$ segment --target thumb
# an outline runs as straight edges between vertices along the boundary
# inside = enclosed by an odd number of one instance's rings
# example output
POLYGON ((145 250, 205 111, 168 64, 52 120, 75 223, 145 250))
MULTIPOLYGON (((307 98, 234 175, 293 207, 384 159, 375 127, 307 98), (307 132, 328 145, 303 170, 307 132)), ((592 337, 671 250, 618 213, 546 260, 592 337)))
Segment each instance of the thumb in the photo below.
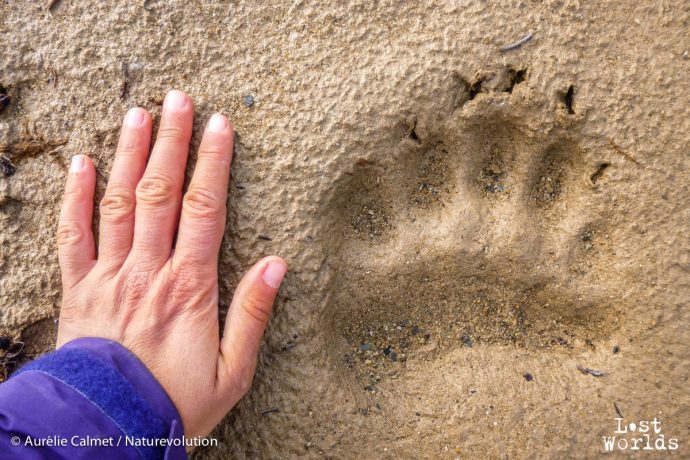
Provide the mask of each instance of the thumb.
POLYGON ((262 259, 247 272, 238 285, 229 309, 220 346, 219 378, 222 388, 234 395, 238 400, 249 390, 256 366, 257 356, 263 334, 269 319, 277 292, 287 271, 287 263, 276 255, 262 259))

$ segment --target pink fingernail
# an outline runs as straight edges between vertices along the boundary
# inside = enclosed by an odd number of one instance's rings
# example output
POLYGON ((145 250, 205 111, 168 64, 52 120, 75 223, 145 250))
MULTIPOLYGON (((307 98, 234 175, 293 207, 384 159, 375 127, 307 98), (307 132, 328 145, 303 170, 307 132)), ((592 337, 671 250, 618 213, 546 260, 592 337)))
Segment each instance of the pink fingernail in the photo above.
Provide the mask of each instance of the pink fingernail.
POLYGON ((188 101, 187 96, 183 92, 176 90, 171 90, 167 95, 164 102, 164 107, 170 109, 182 109, 187 105, 188 101))
POLYGON ((124 123, 128 126, 133 127, 138 127, 142 125, 144 121, 145 117, 145 112, 143 109, 136 107, 130 109, 127 113, 125 117, 124 123))
POLYGON ((221 132, 226 129, 228 125, 227 121, 223 115, 215 113, 210 119, 207 127, 208 131, 213 132, 221 132))
POLYGON ((76 155, 72 157, 69 172, 72 173, 78 173, 83 167, 85 162, 84 155, 76 155))
POLYGON ((279 288, 282 282, 287 271, 287 267, 285 263, 281 261, 271 261, 264 270, 263 277, 264 282, 273 288, 279 288))

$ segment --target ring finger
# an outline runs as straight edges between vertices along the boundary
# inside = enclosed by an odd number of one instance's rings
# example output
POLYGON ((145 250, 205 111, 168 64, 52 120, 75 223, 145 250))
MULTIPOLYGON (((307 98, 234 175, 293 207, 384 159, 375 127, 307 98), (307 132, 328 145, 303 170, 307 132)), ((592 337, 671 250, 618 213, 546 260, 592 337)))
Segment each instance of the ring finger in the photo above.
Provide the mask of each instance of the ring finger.
POLYGON ((135 188, 143 175, 149 150, 151 134, 151 118, 147 111, 141 108, 131 108, 125 117, 115 158, 104 197, 100 203, 99 262, 112 266, 120 266, 129 253, 131 248, 134 228, 135 188))

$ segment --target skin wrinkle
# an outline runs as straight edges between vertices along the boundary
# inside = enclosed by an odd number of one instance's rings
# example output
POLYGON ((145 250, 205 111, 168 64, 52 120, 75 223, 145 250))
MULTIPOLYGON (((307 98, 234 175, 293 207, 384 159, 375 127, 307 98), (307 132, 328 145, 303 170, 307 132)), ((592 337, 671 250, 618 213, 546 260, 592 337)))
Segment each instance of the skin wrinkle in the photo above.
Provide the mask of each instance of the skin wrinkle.
POLYGON ((190 137, 191 133, 175 124, 169 122, 161 124, 159 131, 157 135, 155 150, 162 150, 186 141, 190 137))
MULTIPOLYGON (((124 138, 125 140, 121 141, 118 145, 116 152, 116 158, 122 159, 126 159, 135 158, 139 150, 139 142, 132 139, 124 138)), ((137 129, 135 128, 127 128, 130 129, 137 129)))
POLYGON ((123 220, 128 219, 132 217, 135 209, 135 196, 127 186, 116 184, 107 189, 103 198, 100 203, 100 214, 102 219, 107 218, 111 223, 116 224, 123 220))
POLYGON ((220 200, 218 196, 209 188, 202 185, 196 185, 188 190, 184 197, 183 203, 184 209, 190 211, 196 219, 203 219, 217 225, 218 220, 225 217, 225 202, 220 200))
POLYGON ((62 223, 58 229, 57 236, 57 242, 58 248, 71 246, 82 241, 84 237, 85 232, 83 231, 79 222, 72 221, 68 221, 62 223))
POLYGON ((174 180, 164 174, 156 173, 151 173, 143 177, 136 189, 136 195, 137 205, 143 207, 150 207, 154 209, 165 206, 170 206, 175 200, 175 191, 178 187, 174 180))

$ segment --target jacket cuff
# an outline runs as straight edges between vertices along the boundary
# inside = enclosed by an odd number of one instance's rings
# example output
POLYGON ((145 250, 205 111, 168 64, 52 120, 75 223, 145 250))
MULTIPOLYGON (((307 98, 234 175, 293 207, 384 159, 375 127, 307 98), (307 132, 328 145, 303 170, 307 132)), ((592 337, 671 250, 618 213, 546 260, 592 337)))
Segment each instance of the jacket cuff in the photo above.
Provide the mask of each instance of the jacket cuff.
POLYGON ((27 364, 16 372, 12 377, 33 372, 45 374, 71 388, 95 406, 122 431, 123 435, 129 439, 143 441, 134 446, 143 459, 170 459, 187 458, 182 440, 184 430, 179 413, 163 388, 141 361, 131 352, 117 342, 100 338, 80 338, 65 344, 59 349, 27 364), (170 442, 160 442, 166 439, 170 442))

